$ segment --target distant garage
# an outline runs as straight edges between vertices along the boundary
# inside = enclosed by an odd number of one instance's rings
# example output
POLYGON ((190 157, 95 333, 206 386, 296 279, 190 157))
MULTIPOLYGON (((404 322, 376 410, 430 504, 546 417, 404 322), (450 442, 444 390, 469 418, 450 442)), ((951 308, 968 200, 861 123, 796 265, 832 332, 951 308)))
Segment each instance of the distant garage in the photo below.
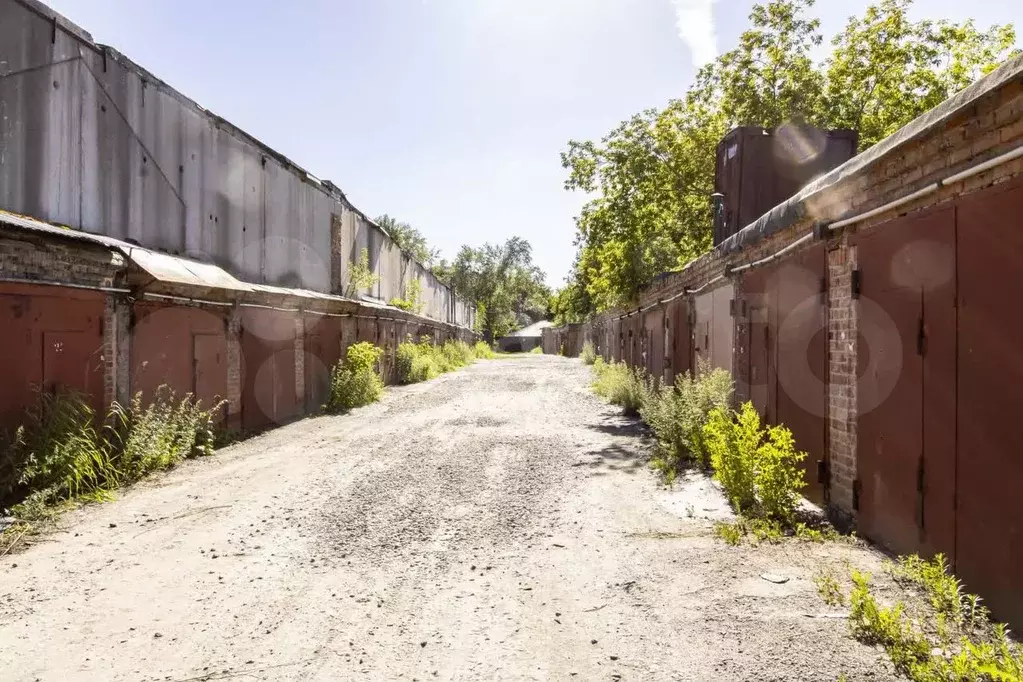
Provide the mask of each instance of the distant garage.
POLYGON ((543 329, 554 326, 551 321, 538 321, 528 326, 497 339, 498 350, 505 352, 528 352, 542 345, 542 335, 543 329))

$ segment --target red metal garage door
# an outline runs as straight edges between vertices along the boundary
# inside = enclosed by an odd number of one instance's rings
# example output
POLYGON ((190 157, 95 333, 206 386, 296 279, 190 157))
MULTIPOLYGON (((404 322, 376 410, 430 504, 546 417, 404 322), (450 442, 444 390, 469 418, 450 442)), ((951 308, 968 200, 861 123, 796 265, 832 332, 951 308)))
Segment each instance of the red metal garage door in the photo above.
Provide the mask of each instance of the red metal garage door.
POLYGON ((227 349, 224 312, 194 307, 160 303, 140 302, 133 306, 133 323, 131 331, 131 393, 142 392, 144 399, 149 397, 162 385, 167 385, 179 398, 190 392, 208 406, 227 396, 227 349))
POLYGON ((985 596, 997 617, 1023 628, 1023 504, 1019 501, 1023 483, 1023 456, 1019 450, 1020 394, 1023 381, 1023 325, 1018 311, 1023 297, 1023 284, 1018 271, 1023 258, 1023 182, 1018 181, 966 197, 958 208, 959 343, 958 356, 958 432, 956 568, 969 590, 985 596))
POLYGON ((663 381, 664 371, 664 311, 662 307, 657 307, 645 313, 646 359, 646 370, 651 376, 663 381))
POLYGON ((807 486, 804 490, 805 497, 818 504, 824 504, 824 485, 818 480, 817 461, 826 461, 827 370, 827 336, 823 285, 826 269, 826 256, 824 244, 817 244, 787 260, 771 275, 777 307, 774 323, 776 377, 769 377, 775 383, 776 413, 773 422, 789 427, 799 449, 808 453, 803 463, 807 486))
POLYGON ((105 297, 103 293, 46 286, 0 284, 0 352, 4 359, 0 366, 0 429, 13 429, 23 423, 25 410, 36 401, 35 391, 41 389, 51 391, 64 388, 90 395, 92 407, 99 412, 104 409, 104 367, 102 325, 105 297))
POLYGON ((253 308, 243 310, 241 344, 243 359, 242 418, 244 427, 249 430, 258 431, 289 421, 299 416, 300 401, 298 400, 295 367, 295 323, 297 318, 294 313, 253 308))
POLYGON ((858 475, 863 487, 859 503, 859 528, 863 534, 899 553, 942 551, 954 557, 955 518, 954 512, 955 448, 954 417, 955 315, 954 210, 942 209, 891 222, 857 240, 863 290, 858 303, 860 333, 863 339, 858 355, 858 475))

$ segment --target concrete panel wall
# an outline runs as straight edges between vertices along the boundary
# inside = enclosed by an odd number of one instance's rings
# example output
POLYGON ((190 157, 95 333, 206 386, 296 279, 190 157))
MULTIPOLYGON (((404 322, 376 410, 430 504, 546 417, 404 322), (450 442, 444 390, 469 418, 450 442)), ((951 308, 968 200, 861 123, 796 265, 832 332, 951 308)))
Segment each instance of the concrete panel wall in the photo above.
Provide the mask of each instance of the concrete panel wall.
POLYGON ((403 297, 409 278, 418 277, 422 283, 423 314, 437 320, 472 327, 475 308, 453 296, 430 272, 404 255, 380 228, 363 217, 331 183, 322 183, 278 153, 194 103, 116 51, 94 43, 88 35, 34 0, 0 0, 0 208, 80 229, 137 242, 145 246, 216 263, 238 277, 249 281, 328 292, 348 283, 349 264, 366 249, 379 282, 363 293, 385 300, 403 297), (332 257, 331 224, 334 216, 341 216, 342 231, 339 257, 332 257))

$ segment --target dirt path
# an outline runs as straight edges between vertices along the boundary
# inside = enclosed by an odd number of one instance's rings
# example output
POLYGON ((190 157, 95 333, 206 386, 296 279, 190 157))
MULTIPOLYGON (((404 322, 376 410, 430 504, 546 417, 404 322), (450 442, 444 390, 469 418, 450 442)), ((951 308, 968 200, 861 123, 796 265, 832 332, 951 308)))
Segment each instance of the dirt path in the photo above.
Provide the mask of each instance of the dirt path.
POLYGON ((833 616, 817 596, 811 576, 821 561, 853 563, 877 570, 876 556, 845 544, 729 548, 711 535, 711 517, 724 513, 717 496, 692 494, 702 481, 672 492, 661 489, 646 466, 637 428, 587 392, 588 369, 575 360, 534 355, 484 362, 427 384, 389 391, 384 401, 348 416, 306 420, 240 444, 128 491, 116 502, 81 510, 69 517, 63 531, 20 555, 0 559, 0 671, 4 680, 388 680, 778 680, 891 679, 882 655, 847 638, 845 620, 833 616), (760 577, 769 572, 789 579, 778 585, 760 577))

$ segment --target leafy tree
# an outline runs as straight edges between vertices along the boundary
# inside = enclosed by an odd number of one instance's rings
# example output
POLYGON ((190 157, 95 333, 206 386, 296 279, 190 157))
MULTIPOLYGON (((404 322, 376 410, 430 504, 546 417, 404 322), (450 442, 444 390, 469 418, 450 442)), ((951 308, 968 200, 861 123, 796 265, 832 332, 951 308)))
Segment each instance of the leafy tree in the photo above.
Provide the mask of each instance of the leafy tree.
POLYGON ((434 268, 435 275, 462 297, 474 302, 477 306, 477 327, 490 339, 502 336, 520 327, 545 317, 551 293, 545 282, 545 275, 532 261, 532 249, 529 242, 519 237, 513 237, 499 245, 486 244, 478 248, 463 246, 452 263, 442 262, 434 268))
POLYGON ((578 253, 571 282, 551 304, 558 319, 572 319, 634 301, 639 290, 661 272, 677 270, 710 247, 712 222, 710 209, 716 145, 728 129, 740 125, 776 127, 789 122, 806 122, 822 128, 852 128, 860 131, 860 149, 868 148, 1010 57, 1016 34, 1011 26, 994 26, 983 32, 971 22, 911 21, 908 16, 911 0, 883 0, 867 9, 862 17, 853 17, 831 43, 831 53, 815 62, 813 50, 824 43, 817 19, 808 15, 815 0, 771 0, 753 7, 749 28, 741 35, 738 44, 701 69, 688 93, 659 110, 647 110, 625 121, 598 142, 571 140, 561 160, 568 174, 565 188, 596 196, 585 204, 576 220, 578 253))
POLYGON ((833 52, 823 65, 827 85, 824 96, 824 124, 859 130, 861 149, 869 147, 890 135, 911 120, 935 106, 988 72, 1012 53, 1016 33, 1011 25, 993 26, 986 32, 979 31, 971 20, 959 25, 945 21, 910 22, 907 15, 912 0, 884 0, 879 4, 868 7, 862 18, 850 17, 843 31, 832 40, 833 52))
POLYGON ((439 256, 439 250, 430 248, 425 238, 421 232, 409 224, 398 220, 384 213, 374 221, 386 230, 396 244, 414 259, 429 268, 439 256))

